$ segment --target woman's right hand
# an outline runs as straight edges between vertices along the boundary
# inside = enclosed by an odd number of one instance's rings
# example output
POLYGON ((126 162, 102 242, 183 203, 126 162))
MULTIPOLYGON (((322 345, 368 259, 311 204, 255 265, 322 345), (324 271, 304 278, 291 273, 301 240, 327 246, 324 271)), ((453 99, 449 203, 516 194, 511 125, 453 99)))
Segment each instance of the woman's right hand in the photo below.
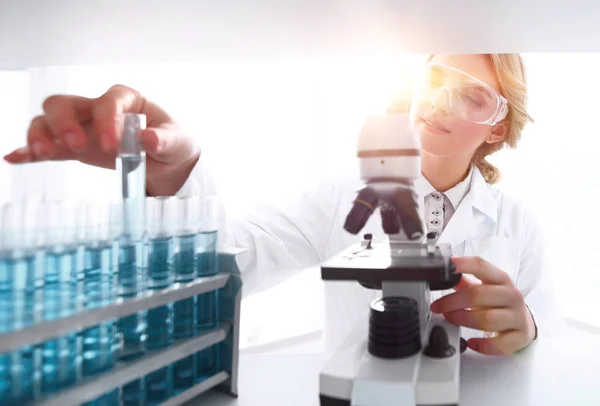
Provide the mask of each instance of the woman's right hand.
POLYGON ((97 99, 70 95, 55 95, 46 99, 43 104, 44 114, 36 117, 31 121, 27 136, 27 145, 8 154, 4 158, 7 162, 15 164, 51 160, 76 160, 93 166, 114 169, 117 149, 120 141, 120 115, 127 112, 146 114, 147 128, 141 132, 141 140, 147 155, 147 190, 149 194, 157 196, 167 196, 172 195, 181 188, 197 161, 200 154, 200 149, 191 138, 183 135, 174 120, 159 106, 145 98, 140 92, 122 85, 115 85, 97 99))

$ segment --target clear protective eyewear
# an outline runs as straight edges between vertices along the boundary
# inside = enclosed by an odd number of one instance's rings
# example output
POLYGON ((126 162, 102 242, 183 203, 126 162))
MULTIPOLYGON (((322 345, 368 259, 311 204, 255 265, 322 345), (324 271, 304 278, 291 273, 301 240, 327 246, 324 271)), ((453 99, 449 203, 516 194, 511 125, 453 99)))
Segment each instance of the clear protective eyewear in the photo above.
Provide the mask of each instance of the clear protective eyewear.
POLYGON ((435 108, 440 108, 439 101, 445 101, 451 113, 466 120, 479 124, 488 125, 495 125, 506 117, 508 110, 508 101, 493 88, 479 79, 453 67, 433 62, 429 62, 421 83, 417 84, 415 91, 415 103, 428 103, 435 108))

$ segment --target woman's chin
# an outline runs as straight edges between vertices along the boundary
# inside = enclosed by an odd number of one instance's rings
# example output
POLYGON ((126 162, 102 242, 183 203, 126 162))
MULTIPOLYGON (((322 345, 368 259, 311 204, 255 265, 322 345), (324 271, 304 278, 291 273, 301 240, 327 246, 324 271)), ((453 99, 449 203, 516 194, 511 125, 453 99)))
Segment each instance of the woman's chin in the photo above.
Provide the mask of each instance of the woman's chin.
POLYGON ((434 139, 440 136, 436 136, 438 135, 421 134, 421 151, 430 155, 439 156, 447 156, 452 155, 453 147, 444 142, 440 142, 439 138, 436 140, 434 139))

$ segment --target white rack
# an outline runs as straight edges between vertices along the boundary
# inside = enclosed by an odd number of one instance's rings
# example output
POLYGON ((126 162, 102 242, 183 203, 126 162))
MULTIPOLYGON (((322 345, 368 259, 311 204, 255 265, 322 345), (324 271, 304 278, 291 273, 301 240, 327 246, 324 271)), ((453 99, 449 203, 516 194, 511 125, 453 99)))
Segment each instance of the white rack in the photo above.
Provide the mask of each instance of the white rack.
POLYGON ((162 403, 166 406, 177 406, 192 400, 208 390, 218 387, 233 396, 237 396, 237 382, 241 293, 241 282, 235 258, 242 250, 226 250, 219 253, 219 274, 213 276, 198 278, 192 282, 176 285, 163 290, 150 292, 140 297, 120 300, 105 307, 87 310, 59 319, 40 323, 15 331, 0 335, 0 354, 18 350, 26 346, 38 345, 48 340, 76 331, 96 326, 105 321, 115 320, 126 316, 212 291, 219 291, 219 306, 220 322, 216 328, 202 332, 195 337, 175 341, 173 345, 159 350, 150 350, 135 360, 118 362, 115 368, 95 376, 81 379, 77 384, 46 396, 29 404, 33 406, 53 406, 78 405, 92 400, 135 379, 141 378, 156 370, 165 367, 214 345, 219 343, 219 358, 227 360, 221 364, 227 367, 181 393, 162 403))

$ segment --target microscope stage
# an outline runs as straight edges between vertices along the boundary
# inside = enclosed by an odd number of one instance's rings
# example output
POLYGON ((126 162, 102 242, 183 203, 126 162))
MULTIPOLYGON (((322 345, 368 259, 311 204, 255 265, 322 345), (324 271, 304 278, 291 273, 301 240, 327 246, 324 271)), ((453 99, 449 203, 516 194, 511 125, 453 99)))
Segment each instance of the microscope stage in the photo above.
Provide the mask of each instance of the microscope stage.
POLYGON ((447 289, 455 285, 460 278, 460 274, 454 274, 455 268, 445 253, 447 248, 443 246, 436 247, 434 252, 428 253, 426 244, 409 242, 373 243, 364 241, 353 246, 327 261, 321 265, 321 279, 326 280, 351 280, 369 283, 380 283, 384 281, 423 281, 435 286, 432 290, 447 289))

